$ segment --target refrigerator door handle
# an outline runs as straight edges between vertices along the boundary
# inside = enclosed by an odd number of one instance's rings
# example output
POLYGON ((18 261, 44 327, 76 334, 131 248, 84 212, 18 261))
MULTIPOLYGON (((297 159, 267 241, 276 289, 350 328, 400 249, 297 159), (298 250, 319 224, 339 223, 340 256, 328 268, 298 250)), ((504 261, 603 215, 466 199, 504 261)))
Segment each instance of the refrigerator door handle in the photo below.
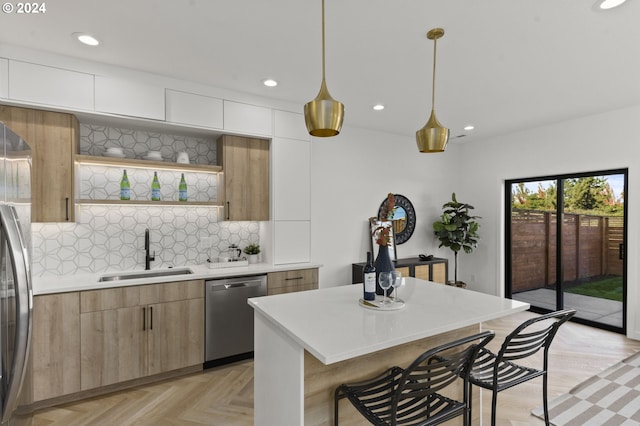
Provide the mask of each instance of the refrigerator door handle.
POLYGON ((0 221, 1 231, 7 241, 8 251, 13 272, 16 311, 15 324, 15 335, 13 361, 12 366, 6 366, 8 374, 6 380, 8 384, 6 393, 2 402, 2 423, 8 421, 14 411, 25 374, 30 343, 32 306, 33 306, 31 285, 30 264, 29 255, 24 240, 16 212, 14 207, 9 205, 0 205, 0 221))

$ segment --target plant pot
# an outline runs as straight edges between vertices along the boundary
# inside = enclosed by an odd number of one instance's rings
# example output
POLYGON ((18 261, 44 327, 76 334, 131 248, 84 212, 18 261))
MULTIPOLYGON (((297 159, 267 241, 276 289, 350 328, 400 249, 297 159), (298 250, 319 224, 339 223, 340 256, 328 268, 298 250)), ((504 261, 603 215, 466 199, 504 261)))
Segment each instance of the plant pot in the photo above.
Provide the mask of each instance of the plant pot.
MULTIPOLYGON (((389 254, 388 246, 379 246, 379 251, 374 264, 376 269, 376 295, 383 295, 384 291, 379 284, 379 274, 382 272, 390 272, 395 270, 394 266, 389 254)), ((391 288, 387 289, 387 295, 391 295, 394 290, 392 286, 391 288)))
POLYGON ((258 263, 259 254, 249 254, 248 256, 247 254, 248 263, 250 264, 254 264, 258 263))

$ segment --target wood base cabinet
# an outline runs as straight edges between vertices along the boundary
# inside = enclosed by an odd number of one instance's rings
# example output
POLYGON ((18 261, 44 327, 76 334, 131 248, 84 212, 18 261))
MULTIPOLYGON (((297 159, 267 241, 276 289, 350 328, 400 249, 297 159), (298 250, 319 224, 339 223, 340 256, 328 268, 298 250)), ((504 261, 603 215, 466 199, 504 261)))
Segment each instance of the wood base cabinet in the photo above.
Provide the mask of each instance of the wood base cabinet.
POLYGON ((35 296, 33 300, 33 315, 32 334, 29 363, 21 395, 20 405, 25 405, 55 397, 74 393, 80 391, 80 335, 79 292, 35 296))
POLYGON ((305 269, 268 273, 267 278, 267 294, 270 295, 286 293, 309 290, 318 288, 318 268, 308 268, 310 269, 305 269))
POLYGON ((74 221, 74 194, 73 190, 74 176, 73 156, 78 152, 79 140, 79 123, 75 116, 69 114, 0 105, 0 120, 26 141, 31 148, 32 162, 31 179, 32 201, 32 222, 59 222, 74 221))
POLYGON ((142 286, 117 288, 82 292, 80 301, 81 347, 81 389, 85 390, 204 363, 204 281, 196 280, 142 286))

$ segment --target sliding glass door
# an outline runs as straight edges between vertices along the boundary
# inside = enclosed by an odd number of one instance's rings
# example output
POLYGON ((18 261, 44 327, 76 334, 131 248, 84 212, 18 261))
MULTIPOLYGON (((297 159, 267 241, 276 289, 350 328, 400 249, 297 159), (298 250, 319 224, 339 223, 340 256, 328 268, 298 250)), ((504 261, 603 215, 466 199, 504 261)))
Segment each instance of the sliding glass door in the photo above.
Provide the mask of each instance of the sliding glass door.
POLYGON ((530 303, 533 310, 544 312, 573 307, 577 310, 575 318, 582 322, 620 332, 625 332, 626 292, 625 263, 627 169, 506 181, 505 191, 506 211, 506 293, 508 297, 530 303))

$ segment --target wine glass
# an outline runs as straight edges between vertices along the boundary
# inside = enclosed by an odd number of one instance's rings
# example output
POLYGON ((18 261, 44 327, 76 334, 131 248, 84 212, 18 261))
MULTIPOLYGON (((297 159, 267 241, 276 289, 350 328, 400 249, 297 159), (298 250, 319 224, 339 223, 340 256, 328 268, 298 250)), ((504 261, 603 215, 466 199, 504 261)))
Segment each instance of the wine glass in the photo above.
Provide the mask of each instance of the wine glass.
POLYGON ((400 301, 399 296, 399 288, 402 284, 402 273, 399 271, 392 271, 391 273, 391 277, 392 281, 391 284, 395 291, 395 300, 396 302, 400 301))
POLYGON ((379 284, 382 289, 383 289, 383 300, 382 304, 383 304, 392 303, 387 301, 387 290, 391 287, 392 283, 392 277, 391 272, 380 272, 379 277, 379 284))

